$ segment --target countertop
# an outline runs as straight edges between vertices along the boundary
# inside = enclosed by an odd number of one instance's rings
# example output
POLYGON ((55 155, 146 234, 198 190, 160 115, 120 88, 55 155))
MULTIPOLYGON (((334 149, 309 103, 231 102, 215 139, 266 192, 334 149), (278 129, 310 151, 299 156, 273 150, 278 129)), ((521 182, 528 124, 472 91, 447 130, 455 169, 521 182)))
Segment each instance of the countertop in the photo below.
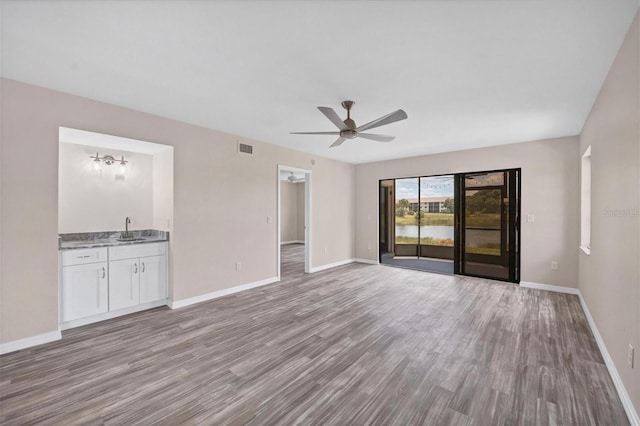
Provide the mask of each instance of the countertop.
POLYGON ((119 241, 120 231, 97 232, 87 233, 59 234, 59 250, 68 250, 86 248, 104 247, 162 242, 169 240, 169 232, 154 230, 137 230, 129 232, 137 239, 129 241, 119 241))

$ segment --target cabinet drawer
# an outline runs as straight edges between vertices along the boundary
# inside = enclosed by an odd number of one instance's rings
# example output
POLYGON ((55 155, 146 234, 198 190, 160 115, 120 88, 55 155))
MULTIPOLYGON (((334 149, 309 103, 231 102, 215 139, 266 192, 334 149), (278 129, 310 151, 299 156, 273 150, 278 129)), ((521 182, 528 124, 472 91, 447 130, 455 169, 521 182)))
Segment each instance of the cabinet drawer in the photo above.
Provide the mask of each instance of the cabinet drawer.
POLYGON ((159 242, 157 243, 151 243, 128 245, 109 247, 109 260, 115 260, 161 255, 166 253, 166 242, 159 242))
POLYGON ((70 250, 62 251, 62 265, 67 266, 85 264, 107 261, 107 247, 101 247, 99 248, 94 248, 70 250))

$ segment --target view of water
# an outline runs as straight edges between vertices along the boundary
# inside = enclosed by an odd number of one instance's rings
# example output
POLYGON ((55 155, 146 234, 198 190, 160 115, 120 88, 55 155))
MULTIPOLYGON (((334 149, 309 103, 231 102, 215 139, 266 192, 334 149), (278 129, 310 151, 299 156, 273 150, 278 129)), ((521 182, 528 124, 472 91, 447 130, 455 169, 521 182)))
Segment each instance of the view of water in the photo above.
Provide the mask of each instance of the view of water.
MULTIPOLYGON (((429 237, 436 239, 454 239, 454 226, 426 225, 420 227, 420 236, 424 238, 429 237)), ((405 226, 396 226, 396 236, 412 237, 417 238, 418 236, 418 225, 407 225, 405 226)))
MULTIPOLYGON (((467 247, 481 247, 489 245, 500 245, 501 230, 489 230, 467 229, 466 235, 467 239, 467 247)), ((440 226, 426 225, 420 227, 420 234, 421 238, 430 237, 436 239, 454 239, 454 226, 440 226)), ((418 238, 418 225, 407 225, 405 226, 396 226, 396 236, 401 236, 418 238)))

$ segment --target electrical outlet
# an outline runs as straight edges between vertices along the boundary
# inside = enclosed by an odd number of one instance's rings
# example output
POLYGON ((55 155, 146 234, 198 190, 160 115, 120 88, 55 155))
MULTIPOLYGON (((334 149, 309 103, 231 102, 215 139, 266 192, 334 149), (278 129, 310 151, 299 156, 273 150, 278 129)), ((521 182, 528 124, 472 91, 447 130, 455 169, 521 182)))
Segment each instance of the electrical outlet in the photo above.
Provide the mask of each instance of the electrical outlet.
POLYGON ((556 261, 552 261, 551 264, 551 269, 555 271, 558 270, 558 262, 556 261))
POLYGON ((370 243, 369 242, 367 247, 369 251, 370 250, 372 249, 372 244, 370 243))
POLYGON ((532 214, 527 214, 527 222, 530 223, 534 223, 535 221, 535 216, 532 214))
POLYGON ((630 367, 633 368, 634 368, 634 351, 635 353, 634 347, 630 344, 629 343, 628 350, 628 357, 627 361, 630 367))
POLYGON ((236 272, 240 272, 241 270, 241 262, 236 262, 235 266, 236 272))
POLYGON ((324 250, 324 254, 327 255, 328 253, 328 248, 325 247, 324 250))

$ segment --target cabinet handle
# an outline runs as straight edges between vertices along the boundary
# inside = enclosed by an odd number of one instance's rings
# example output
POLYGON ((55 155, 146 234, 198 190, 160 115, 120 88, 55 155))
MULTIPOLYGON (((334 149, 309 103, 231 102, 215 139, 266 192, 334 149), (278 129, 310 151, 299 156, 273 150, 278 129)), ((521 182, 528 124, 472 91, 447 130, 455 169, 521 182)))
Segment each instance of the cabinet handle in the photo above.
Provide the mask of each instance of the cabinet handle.
POLYGON ((137 274, 138 270, 138 266, 137 263, 134 263, 134 268, 135 266, 134 273, 135 274, 137 274))
POLYGON ((106 276, 106 272, 105 267, 102 267, 102 278, 104 279, 106 276))
POLYGON ((145 270, 145 264, 146 263, 142 262, 142 271, 144 274, 145 270))

